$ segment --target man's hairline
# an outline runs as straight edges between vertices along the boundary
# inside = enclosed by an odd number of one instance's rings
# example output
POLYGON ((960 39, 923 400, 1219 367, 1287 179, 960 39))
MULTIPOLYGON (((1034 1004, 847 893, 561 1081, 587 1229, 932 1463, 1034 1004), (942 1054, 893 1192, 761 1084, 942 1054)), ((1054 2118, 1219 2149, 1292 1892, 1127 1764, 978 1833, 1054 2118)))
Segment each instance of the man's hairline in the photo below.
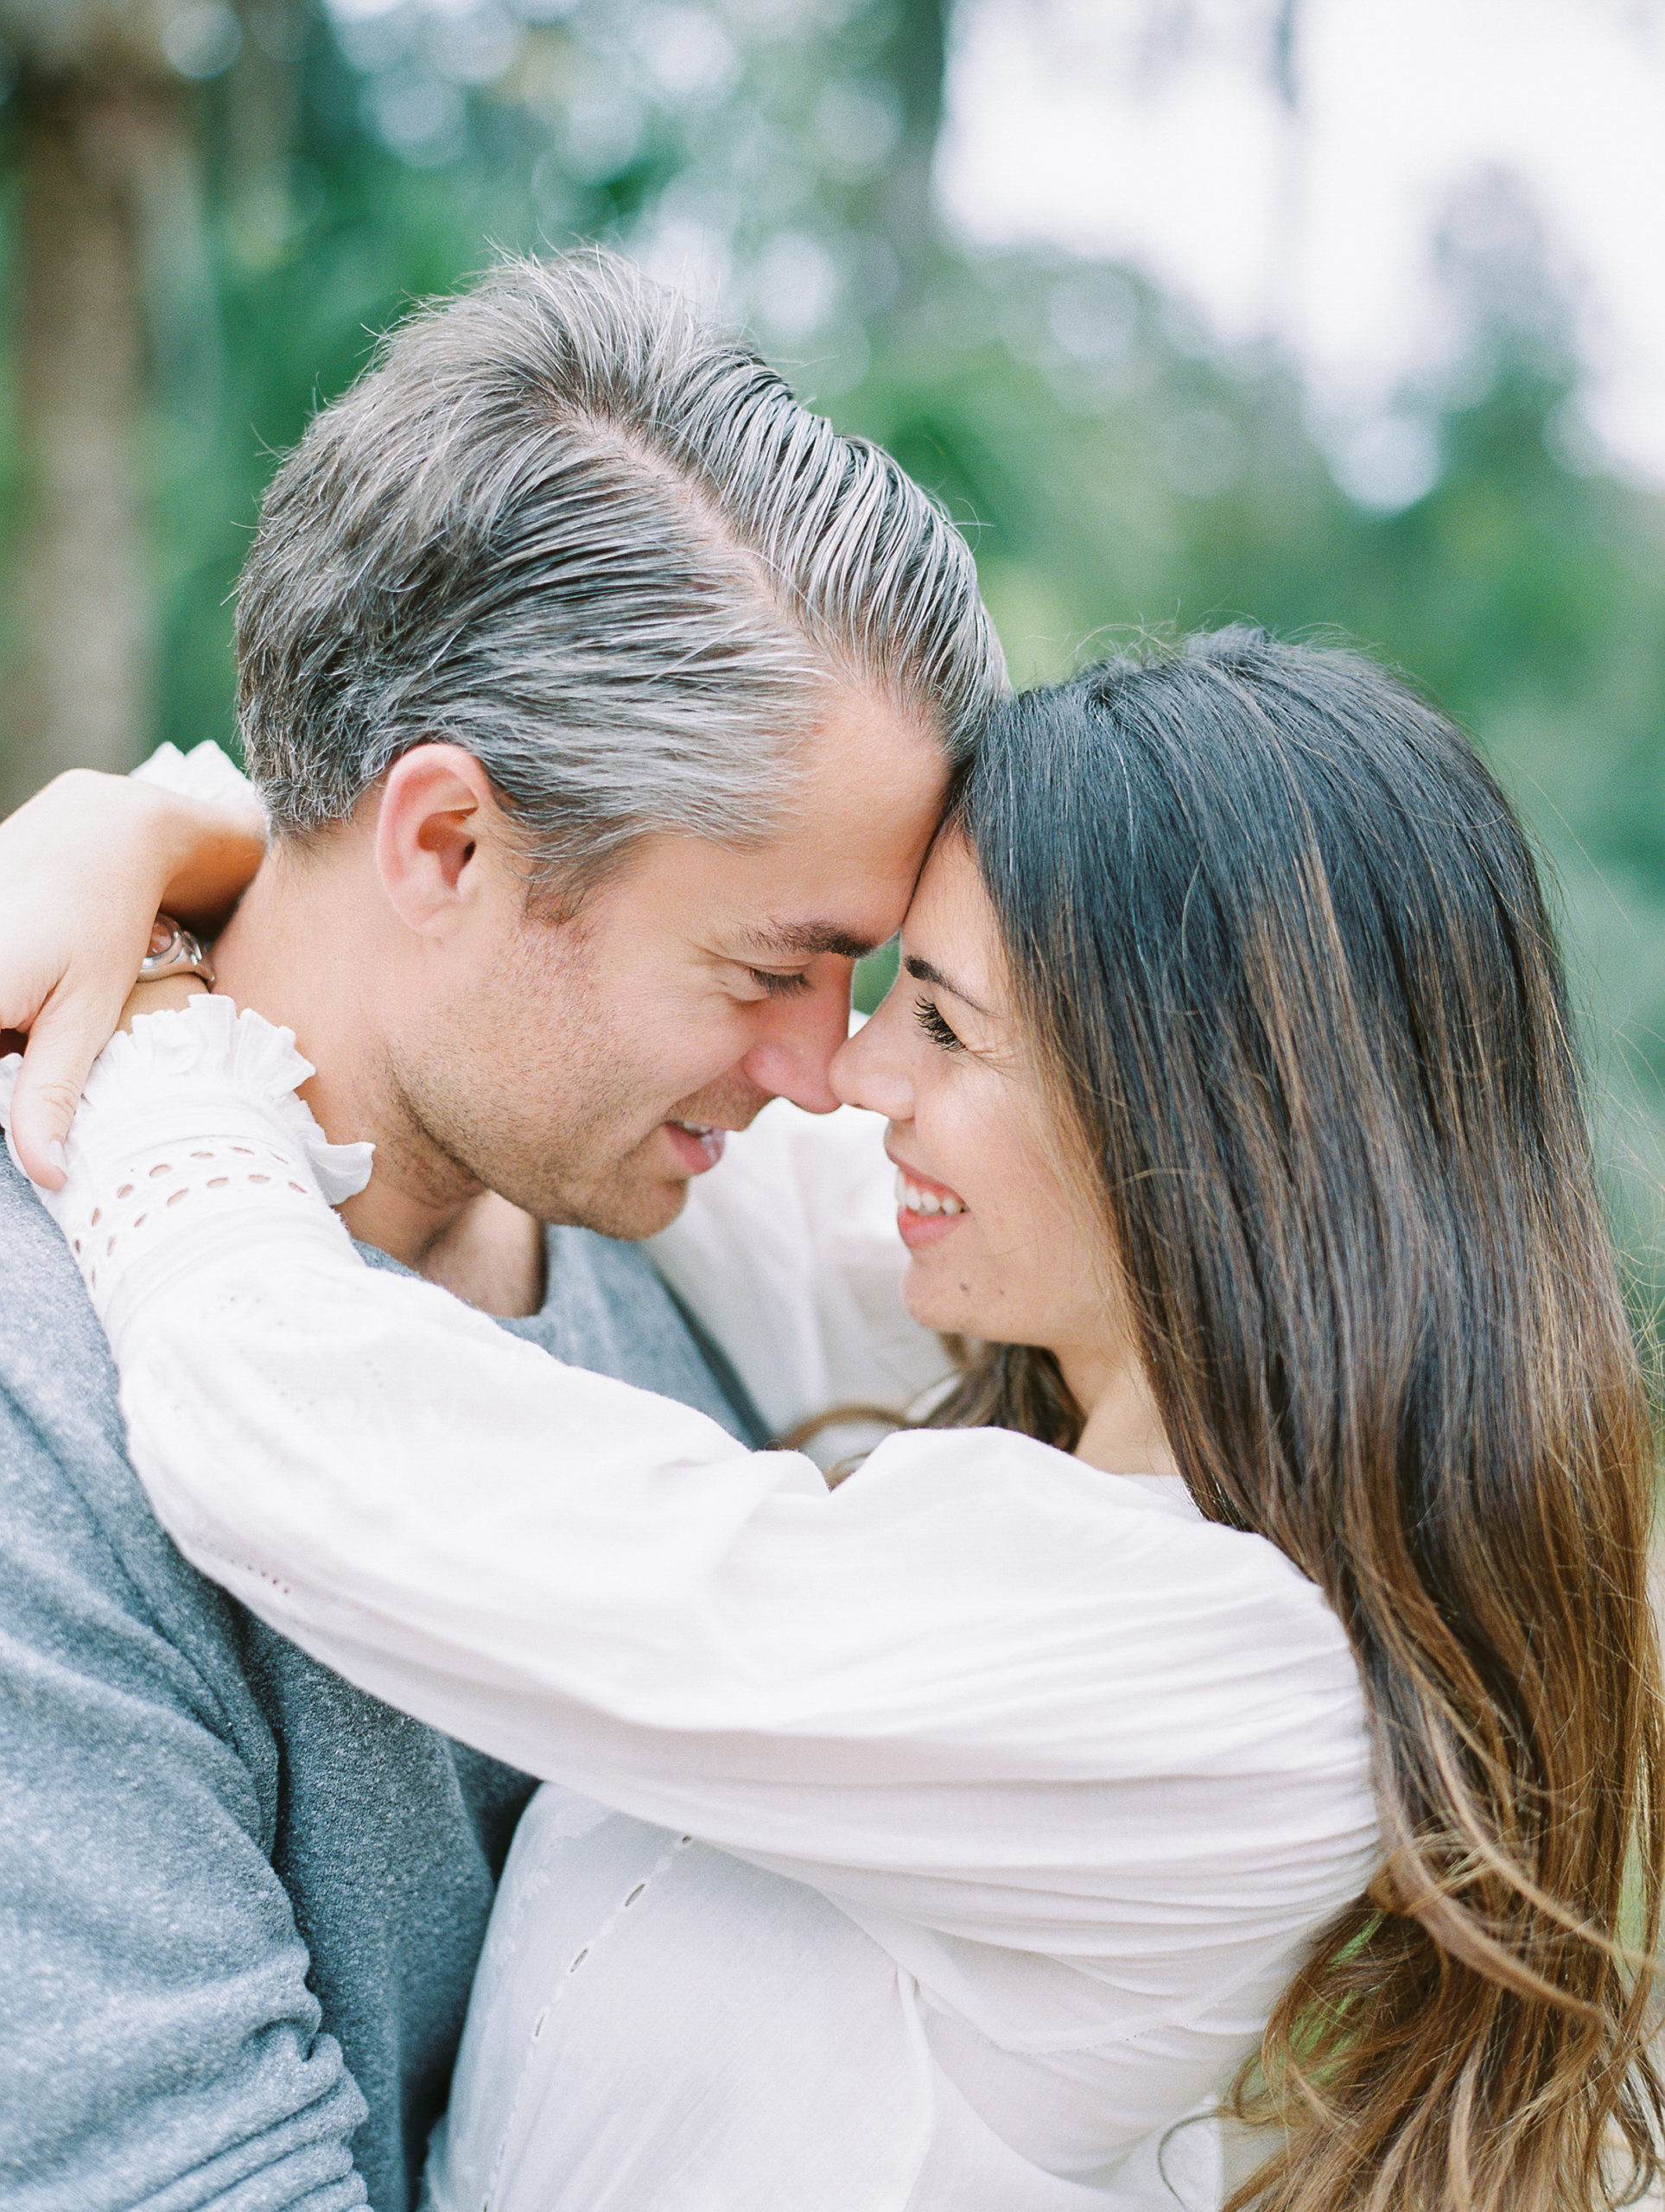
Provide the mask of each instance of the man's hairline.
MULTIPOLYGON (((551 920, 573 919, 593 892, 628 868, 643 846, 658 836, 683 836, 731 853, 757 852, 784 835, 800 816, 786 790, 769 824, 753 836, 711 837, 690 828, 646 824, 631 830, 594 857, 543 867, 522 852, 528 912, 544 904, 562 910, 543 918, 551 920)), ((817 674, 807 689, 811 714, 802 736, 787 741, 786 754, 807 751, 824 726, 825 709, 839 694, 855 694, 881 704, 912 726, 936 748, 951 779, 955 766, 950 736, 942 715, 928 706, 906 701, 882 681, 836 664, 823 645, 794 623, 820 663, 817 674)), ((305 824, 277 823, 271 828, 268 849, 272 858, 309 864, 336 836, 351 827, 360 807, 383 785, 401 760, 427 744, 454 744, 476 762, 512 834, 523 818, 479 754, 462 739, 439 735, 415 740, 360 788, 346 811, 327 821, 305 824)), ((829 925, 812 924, 773 933, 778 947, 796 932, 809 938, 848 935, 829 925)))

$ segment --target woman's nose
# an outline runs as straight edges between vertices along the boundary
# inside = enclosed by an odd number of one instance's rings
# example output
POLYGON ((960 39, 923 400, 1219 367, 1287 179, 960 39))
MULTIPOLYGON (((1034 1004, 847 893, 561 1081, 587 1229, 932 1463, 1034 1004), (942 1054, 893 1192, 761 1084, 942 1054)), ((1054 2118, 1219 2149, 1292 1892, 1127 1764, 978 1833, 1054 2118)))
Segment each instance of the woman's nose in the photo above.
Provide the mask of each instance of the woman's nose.
POLYGON ((913 1105, 911 1083, 895 1029, 895 994, 893 990, 874 1015, 843 1042, 833 1057, 829 1071, 829 1086, 840 1102, 878 1112, 893 1122, 912 1120, 913 1105))

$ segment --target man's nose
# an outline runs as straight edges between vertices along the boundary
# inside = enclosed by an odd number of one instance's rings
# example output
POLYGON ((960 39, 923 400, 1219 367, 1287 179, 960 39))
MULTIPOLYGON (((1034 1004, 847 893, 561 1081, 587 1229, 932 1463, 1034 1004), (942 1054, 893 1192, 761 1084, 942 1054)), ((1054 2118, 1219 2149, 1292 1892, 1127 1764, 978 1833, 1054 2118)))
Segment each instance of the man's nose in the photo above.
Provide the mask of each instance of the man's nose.
POLYGON ((744 1074, 770 1094, 785 1096, 812 1114, 835 1111, 840 1102, 828 1078, 831 1060, 849 1033, 851 966, 841 960, 837 973, 816 981, 810 989, 768 1002, 751 1047, 740 1063, 744 1074))

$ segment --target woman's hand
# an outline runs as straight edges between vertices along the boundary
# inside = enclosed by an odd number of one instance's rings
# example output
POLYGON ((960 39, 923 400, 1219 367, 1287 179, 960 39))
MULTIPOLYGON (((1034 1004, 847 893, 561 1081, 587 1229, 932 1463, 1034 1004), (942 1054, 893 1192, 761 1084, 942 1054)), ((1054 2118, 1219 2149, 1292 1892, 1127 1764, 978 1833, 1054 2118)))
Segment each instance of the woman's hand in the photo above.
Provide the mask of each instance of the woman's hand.
POLYGON ((217 918, 229 910, 254 874, 264 851, 264 829, 252 811, 237 812, 124 778, 76 769, 61 775, 0 825, 0 1029, 28 1033, 28 1043, 12 1104, 11 1135, 20 1159, 35 1182, 56 1190, 64 1181, 62 1146, 91 1065, 119 1024, 160 908, 195 922, 217 918))

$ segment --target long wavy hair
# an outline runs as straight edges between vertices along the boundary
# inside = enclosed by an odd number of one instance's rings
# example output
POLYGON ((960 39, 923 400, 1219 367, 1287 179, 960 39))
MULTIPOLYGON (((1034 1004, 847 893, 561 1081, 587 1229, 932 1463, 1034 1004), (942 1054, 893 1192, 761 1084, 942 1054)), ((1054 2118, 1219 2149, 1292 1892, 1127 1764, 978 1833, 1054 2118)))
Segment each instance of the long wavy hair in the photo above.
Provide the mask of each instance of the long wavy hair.
MULTIPOLYGON (((1349 1631, 1370 1709, 1387 1859, 1377 1881, 1323 1932, 1232 2094, 1240 2116, 1280 2122, 1279 2149, 1230 2202, 1243 2212, 1578 2212, 1630 2201, 1660 2174, 1662 2092, 1645 2042, 1661 1893, 1662 1740, 1656 1644, 1645 1580, 1653 1465, 1649 1409, 1593 1168, 1565 980, 1532 854, 1509 804, 1471 747, 1444 717, 1366 658, 1235 628, 1107 665, 1001 707, 951 806, 997 913, 1017 1003, 1089 1160, 1170 1446, 1204 1516, 1269 1538, 1323 1590, 1349 1631)), ((933 1421, 1004 1424, 1069 1449, 1083 1420, 1049 1354, 1011 1344, 985 1349, 933 1421)))

